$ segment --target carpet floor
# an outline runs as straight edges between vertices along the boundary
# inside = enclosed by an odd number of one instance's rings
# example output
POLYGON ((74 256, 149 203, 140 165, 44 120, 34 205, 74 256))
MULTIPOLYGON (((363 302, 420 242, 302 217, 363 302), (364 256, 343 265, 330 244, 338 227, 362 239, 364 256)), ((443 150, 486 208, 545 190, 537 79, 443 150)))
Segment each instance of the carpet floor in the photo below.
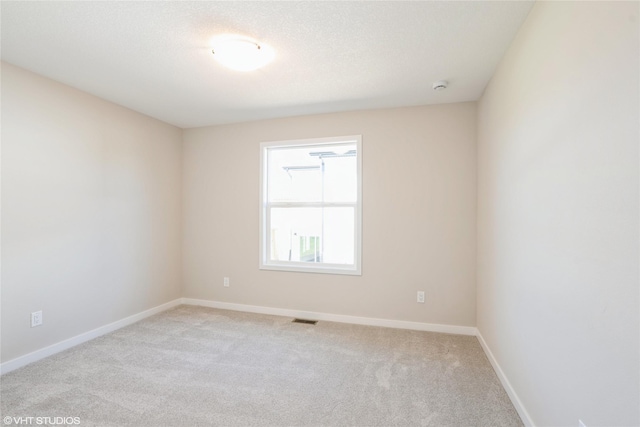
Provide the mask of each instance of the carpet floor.
POLYGON ((522 423, 475 337, 325 322, 314 325, 292 323, 290 318, 182 305, 2 376, 0 381, 1 417, 79 417, 80 426, 494 426, 518 426, 522 423))

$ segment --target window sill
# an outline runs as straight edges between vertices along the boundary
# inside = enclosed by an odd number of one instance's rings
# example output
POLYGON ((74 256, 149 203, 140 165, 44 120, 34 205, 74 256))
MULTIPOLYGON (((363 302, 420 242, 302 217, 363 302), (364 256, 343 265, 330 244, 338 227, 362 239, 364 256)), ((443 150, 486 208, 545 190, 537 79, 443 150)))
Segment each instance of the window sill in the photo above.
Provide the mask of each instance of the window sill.
POLYGON ((312 273, 343 275, 355 275, 360 276, 362 275, 361 270, 354 267, 340 267, 336 266, 318 267, 299 266, 286 264, 261 264, 259 268, 261 270, 265 270, 289 272, 312 273))

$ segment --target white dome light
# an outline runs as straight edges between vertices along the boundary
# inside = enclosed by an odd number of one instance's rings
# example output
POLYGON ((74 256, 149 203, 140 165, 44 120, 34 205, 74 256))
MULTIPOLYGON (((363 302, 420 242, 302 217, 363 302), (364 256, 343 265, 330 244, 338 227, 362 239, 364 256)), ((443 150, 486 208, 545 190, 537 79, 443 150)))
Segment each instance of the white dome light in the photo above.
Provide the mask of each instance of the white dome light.
POLYGON ((237 36, 221 36, 216 38, 212 42, 212 52, 216 61, 229 68, 238 71, 246 72, 255 70, 264 66, 275 58, 275 51, 269 46, 245 37, 237 36))

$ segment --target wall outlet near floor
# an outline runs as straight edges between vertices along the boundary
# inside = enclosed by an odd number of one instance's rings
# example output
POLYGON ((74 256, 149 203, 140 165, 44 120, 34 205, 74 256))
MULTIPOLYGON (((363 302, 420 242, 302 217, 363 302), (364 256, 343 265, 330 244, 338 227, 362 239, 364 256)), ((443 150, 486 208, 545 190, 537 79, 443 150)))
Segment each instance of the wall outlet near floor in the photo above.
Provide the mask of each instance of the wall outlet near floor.
POLYGON ((224 277, 224 282, 223 280, 224 287, 228 287, 230 286, 230 282, 229 277, 224 277))
POLYGON ((581 427, 586 427, 586 426, 579 418, 578 422, 578 426, 581 427))
POLYGON ((418 291, 417 294, 417 302, 420 303, 425 303, 425 292, 423 291, 418 291))
POLYGON ((43 322, 43 318, 42 311, 38 311, 36 312, 32 312, 31 315, 31 327, 41 326, 43 322))

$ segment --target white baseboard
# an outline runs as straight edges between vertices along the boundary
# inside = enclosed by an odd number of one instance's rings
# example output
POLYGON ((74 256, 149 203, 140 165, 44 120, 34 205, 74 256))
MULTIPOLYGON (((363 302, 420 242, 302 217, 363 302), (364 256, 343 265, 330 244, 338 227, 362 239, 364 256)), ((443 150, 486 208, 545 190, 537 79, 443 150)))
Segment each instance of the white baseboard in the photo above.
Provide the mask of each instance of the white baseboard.
POLYGON ((75 346, 103 335, 134 323, 158 313, 182 304, 182 298, 177 299, 117 321, 70 338, 57 343, 35 351, 0 364, 0 374, 4 374, 75 346))
POLYGON ((436 324, 396 320, 363 317, 296 310, 258 306, 189 298, 179 298, 174 300, 101 327, 92 330, 41 349, 0 364, 0 375, 7 373, 57 353, 129 325, 156 314, 182 304, 202 306, 229 310, 316 320, 413 330, 476 336, 479 342, 503 386, 526 427, 536 427, 531 418, 491 351, 477 327, 436 324))
POLYGON ((524 424, 528 427, 536 427, 531 418, 494 356, 484 339, 476 327, 435 324, 416 322, 341 315, 288 309, 267 307, 188 298, 182 298, 182 304, 203 306, 221 309, 298 318, 373 326, 424 331, 476 336, 492 366, 524 424))
POLYGON ((229 310, 275 315, 354 324, 436 332, 476 336, 476 327, 435 324, 352 316, 257 306, 187 298, 179 298, 172 301, 84 333, 16 358, 0 364, 0 375, 7 373, 90 340, 106 334, 139 321, 143 319, 181 304, 196 305, 229 310))
POLYGON ((494 356, 481 334, 479 330, 477 332, 477 337, 483 349, 508 395, 516 410, 520 416, 526 427, 536 427, 528 412, 522 403, 494 356))
POLYGON ((182 304, 203 306, 221 309, 246 312, 301 318, 313 320, 326 321, 393 328, 435 332, 475 336, 477 331, 475 327, 425 323, 408 321, 384 319, 333 314, 277 308, 232 303, 188 298, 182 298, 182 304))

